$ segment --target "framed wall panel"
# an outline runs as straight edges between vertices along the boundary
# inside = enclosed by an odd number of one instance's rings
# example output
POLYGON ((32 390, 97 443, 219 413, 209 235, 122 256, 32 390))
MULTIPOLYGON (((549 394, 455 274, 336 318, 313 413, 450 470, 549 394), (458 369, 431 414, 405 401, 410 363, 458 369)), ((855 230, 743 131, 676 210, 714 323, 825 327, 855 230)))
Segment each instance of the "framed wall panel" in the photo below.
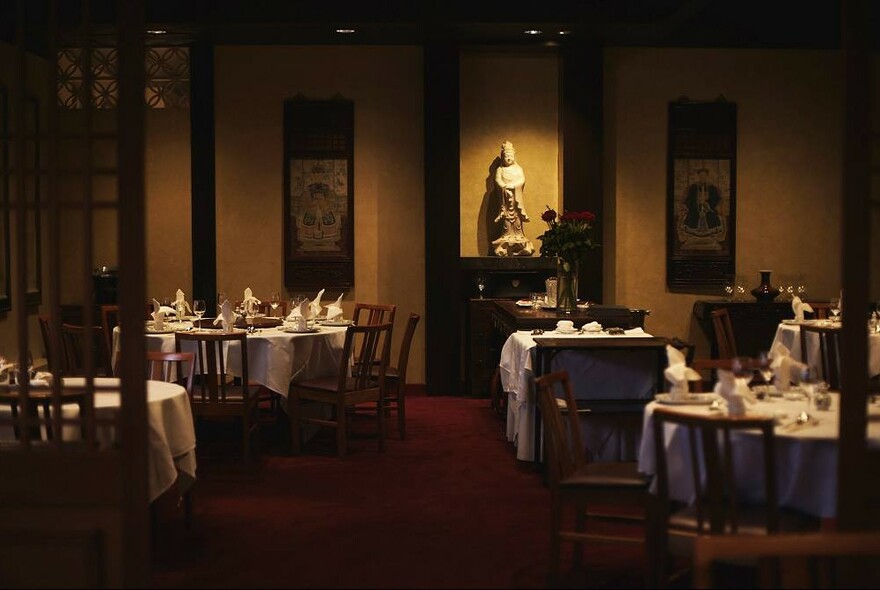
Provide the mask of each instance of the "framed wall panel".
POLYGON ((325 288, 343 290, 354 286, 354 239, 353 152, 354 110, 352 101, 338 99, 317 101, 295 98, 284 102, 284 216, 285 284, 288 289, 297 290, 325 288))

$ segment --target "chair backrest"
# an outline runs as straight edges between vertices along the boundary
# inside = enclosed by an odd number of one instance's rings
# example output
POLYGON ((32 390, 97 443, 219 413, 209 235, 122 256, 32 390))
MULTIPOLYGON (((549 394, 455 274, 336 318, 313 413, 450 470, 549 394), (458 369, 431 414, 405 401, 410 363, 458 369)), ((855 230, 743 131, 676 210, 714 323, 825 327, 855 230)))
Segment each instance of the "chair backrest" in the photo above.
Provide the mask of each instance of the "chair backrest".
POLYGON ((409 355, 415 330, 420 319, 420 315, 415 313, 411 313, 408 320, 401 344, 399 354, 397 367, 399 384, 399 388, 404 388, 406 384, 406 377, 409 355))
MULTIPOLYGON (((694 492, 698 534, 713 534, 736 533, 740 525, 740 511, 742 504, 737 486, 732 439, 736 432, 746 430, 758 430, 762 438, 763 461, 765 488, 765 524, 767 534, 779 531, 779 515, 776 479, 774 421, 770 416, 749 416, 733 417, 717 414, 691 414, 658 407, 653 412, 653 430, 655 449, 656 490, 662 523, 667 523, 670 512, 669 476, 666 452, 666 424, 677 426, 682 432, 676 433, 676 437, 683 437, 688 447, 687 461, 681 462, 689 466, 694 492)), ((757 469, 759 464, 757 457, 749 457, 750 468, 757 469)))
POLYGON ((112 356, 113 346, 113 331, 119 322, 119 315, 120 309, 118 305, 101 305, 102 329, 104 334, 105 348, 105 353, 111 361, 111 365, 115 366, 112 356))
MULTIPOLYGON (((56 368, 54 365, 55 359, 53 353, 53 337, 51 323, 49 316, 45 315, 39 315, 38 318, 46 361, 49 371, 55 372, 56 368)), ((64 360, 60 358, 60 362, 63 364, 64 360)))
POLYGON ((93 363, 97 374, 112 375, 112 369, 109 357, 105 352, 105 344, 102 327, 98 326, 91 327, 62 323, 61 341, 62 345, 62 371, 66 376, 84 375, 85 369, 86 347, 91 347, 93 363))
POLYGON ((737 349, 731 319, 727 308, 719 308, 711 312, 716 344, 719 358, 731 358, 737 356, 737 349))
POLYGON ((192 388, 196 355, 191 352, 172 352, 148 351, 146 355, 147 363, 147 379, 165 381, 180 384, 186 389, 188 396, 192 399, 192 388))
POLYGON ((828 302, 809 302, 809 304, 813 310, 813 319, 827 319, 829 314, 829 310, 832 305, 828 302))
POLYGON ((230 404, 240 404, 249 397, 248 374, 247 334, 243 332, 239 333, 215 332, 175 332, 176 352, 181 352, 182 344, 187 341, 195 342, 196 346, 196 372, 198 376, 192 388, 192 399, 194 407, 219 406, 230 404), (233 352, 233 347, 228 345, 238 343, 237 350, 241 357, 240 365, 241 369, 240 381, 228 380, 227 359, 233 352))
POLYGON ((546 454, 545 460, 549 469, 549 479, 551 487, 555 488, 559 482, 587 464, 586 451, 584 447, 576 401, 570 385, 568 372, 563 370, 543 375, 535 380, 540 412, 543 425, 546 454), (561 388, 568 418, 568 429, 560 409, 556 391, 561 388))
POLYGON ((702 536, 696 538, 694 549, 694 588, 712 588, 713 582, 712 570, 715 563, 727 563, 758 559, 758 588, 867 588, 880 586, 880 559, 880 532, 847 532, 825 531, 816 533, 780 534, 769 536, 745 535, 702 536))
POLYGON ((714 384, 718 370, 734 371, 738 369, 756 371, 762 368, 762 363, 767 362, 757 358, 745 357, 737 357, 733 358, 710 359, 700 358, 695 359, 688 365, 705 378, 691 383, 693 390, 699 392, 706 389, 705 384, 714 384), (711 372, 707 379, 705 371, 711 372))
POLYGON ((356 325, 372 325, 384 323, 389 323, 393 324, 396 310, 396 305, 355 303, 353 315, 353 320, 356 325))
POLYGON ((373 325, 351 325, 347 329, 339 370, 338 391, 371 389, 377 386, 384 392, 385 376, 389 362, 392 327, 391 322, 373 325), (361 362, 352 362, 356 357, 361 362))
POLYGON ((809 367, 821 367, 821 376, 829 385, 831 389, 840 389, 840 347, 839 342, 840 328, 825 326, 816 326, 802 324, 800 328, 801 357, 803 362, 809 367), (811 347, 818 340, 818 349, 811 347), (818 352, 818 359, 813 357, 813 352, 818 352))

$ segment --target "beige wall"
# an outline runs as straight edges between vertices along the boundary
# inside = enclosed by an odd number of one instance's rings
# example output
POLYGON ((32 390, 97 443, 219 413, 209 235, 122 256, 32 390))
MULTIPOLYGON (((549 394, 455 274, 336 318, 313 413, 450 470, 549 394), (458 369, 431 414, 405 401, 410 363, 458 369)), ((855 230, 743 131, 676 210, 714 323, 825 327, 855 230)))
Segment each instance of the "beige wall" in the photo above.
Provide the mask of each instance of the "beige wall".
MULTIPOLYGON (((218 47, 215 52, 218 288, 233 296, 250 286, 258 297, 266 297, 272 290, 284 290, 282 238, 283 144, 283 101, 300 94, 313 99, 329 99, 338 93, 355 104, 354 196, 355 200, 355 288, 344 295, 345 314, 350 315, 355 301, 393 303, 399 307, 396 328, 399 335, 410 311, 424 316, 424 195, 423 72, 421 47, 337 47, 282 46, 276 47, 218 47)), ((411 382, 424 383, 424 321, 417 331, 410 358, 411 382)))
POLYGON ((493 221, 499 210, 500 202, 494 187, 494 177, 489 174, 492 163, 500 154, 502 141, 509 140, 515 145, 517 162, 522 166, 526 180, 524 190, 525 209, 532 221, 524 225, 524 234, 532 240, 538 255, 541 242, 536 238, 547 228, 539 217, 547 205, 557 210, 561 194, 559 189, 558 78, 559 72, 557 55, 551 53, 536 55, 474 51, 462 51, 460 63, 460 142, 460 205, 461 209, 460 248, 462 257, 489 256, 491 251, 490 243, 501 234, 502 226, 493 221))
POLYGON ((651 308, 646 327, 654 334, 684 337, 698 343, 698 354, 708 354, 708 346, 691 313, 693 302, 706 296, 668 292, 665 284, 667 125, 667 103, 683 95, 696 100, 710 100, 722 95, 738 105, 737 156, 737 273, 746 276, 747 289, 759 284, 758 269, 772 269, 777 273, 804 273, 810 297, 829 297, 840 289, 840 216, 843 82, 839 56, 832 52, 732 50, 608 49, 605 55, 606 155, 608 162, 606 227, 615 228, 614 242, 604 253, 609 271, 605 278, 605 302, 651 308))

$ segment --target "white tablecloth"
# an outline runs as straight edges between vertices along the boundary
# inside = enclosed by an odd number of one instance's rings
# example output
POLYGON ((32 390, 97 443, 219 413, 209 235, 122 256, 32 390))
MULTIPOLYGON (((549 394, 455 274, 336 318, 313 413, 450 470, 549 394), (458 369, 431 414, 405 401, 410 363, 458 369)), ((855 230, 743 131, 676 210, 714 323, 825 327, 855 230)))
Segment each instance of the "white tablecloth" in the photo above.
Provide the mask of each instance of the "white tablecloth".
MULTIPOLYGON (((779 323, 771 348, 779 341, 790 350, 792 358, 802 362, 804 357, 801 350, 800 331, 800 326, 796 324, 789 324, 779 323)), ((880 333, 868 333, 868 368, 870 377, 880 375, 880 333)), ((821 362, 819 358, 819 340, 816 334, 807 333, 807 344, 810 349, 811 369, 818 369, 818 374, 821 374, 821 362)))
MULTIPOLYGON (((183 387, 175 384, 156 381, 147 381, 148 451, 148 485, 150 501, 154 500, 171 487, 180 478, 181 492, 195 480, 196 472, 195 435, 190 402, 183 387)), ((96 417, 112 418, 121 406, 119 392, 101 391, 94 394, 96 417)), ((97 443, 103 447, 110 447, 116 443, 113 426, 99 425, 96 431, 97 443)), ((62 427, 62 440, 81 440, 80 427, 74 423, 62 427)), ((62 417, 70 419, 78 418, 79 407, 73 403, 62 407, 62 417)), ((95 383, 100 386, 119 387, 119 380, 115 378, 95 378, 95 383)), ((13 427, 4 425, 0 430, 0 440, 14 440, 13 427)), ((65 387, 84 387, 84 378, 64 378, 65 387)), ((0 412, 11 414, 9 406, 0 406, 0 412)))
MULTIPOLYGON (((650 399, 655 391, 658 371, 655 351, 640 353, 629 350, 593 349, 587 351, 562 350, 552 360, 552 370, 568 370, 576 399, 650 399)), ((510 334, 502 349, 500 363, 501 384, 508 397, 507 438, 517 447, 517 459, 535 462, 534 440, 535 436, 534 358, 535 340, 529 330, 510 334)), ((584 444, 593 451, 596 460, 618 460, 635 457, 638 443, 619 429, 616 420, 596 416, 583 423, 584 444)), ((545 332, 544 337, 608 339, 605 333, 567 336, 553 332, 545 332)), ((614 335, 612 338, 652 338, 650 334, 614 335)))
MULTIPOLYGON (((839 411, 839 394, 833 393, 831 409, 827 411, 811 410, 811 415, 819 421, 817 425, 792 428, 788 426, 806 406, 806 402, 772 398, 748 407, 749 413, 784 414, 780 426, 776 428, 776 458, 779 505, 795 509, 820 517, 829 518, 836 515, 838 425, 839 411)), ((759 433, 745 431, 737 434, 733 444, 735 473, 742 499, 757 502, 764 501, 763 452, 759 433)), ((669 425, 665 434, 671 498, 688 503, 695 501, 689 459, 689 447, 684 428, 669 425)), ((640 472, 650 475, 655 474, 655 449, 653 435, 653 413, 660 403, 652 402, 645 408, 642 441, 638 459, 640 472)), ((869 421, 869 444, 880 448, 880 421, 869 421)), ((669 406, 683 412, 702 414, 707 412, 707 406, 682 406, 669 406)), ((880 415, 880 406, 873 404, 869 406, 869 414, 880 415)))
MULTIPOLYGON (((300 380, 337 374, 345 336, 346 328, 321 326, 318 332, 299 334, 284 332, 278 328, 267 328, 247 336, 248 348, 249 381, 258 383, 285 397, 292 379, 300 380)), ((147 334, 147 351, 175 351, 175 338, 173 333, 163 334, 147 334)), ((233 375, 240 376, 240 354, 232 354, 228 369, 233 375)), ((118 326, 114 331, 114 359, 119 349, 118 326)), ((183 350, 195 352, 195 343, 185 342, 183 350)))

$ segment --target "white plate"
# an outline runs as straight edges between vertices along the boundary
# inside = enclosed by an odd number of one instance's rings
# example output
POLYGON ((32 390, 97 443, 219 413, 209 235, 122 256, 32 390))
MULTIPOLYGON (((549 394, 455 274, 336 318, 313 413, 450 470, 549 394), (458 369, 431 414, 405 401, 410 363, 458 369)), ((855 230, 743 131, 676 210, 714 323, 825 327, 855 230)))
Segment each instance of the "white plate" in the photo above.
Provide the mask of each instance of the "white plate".
POLYGON ((353 320, 324 320, 317 322, 321 325, 331 327, 346 327, 353 324, 353 320))
POLYGON ((151 327, 145 327, 145 333, 150 334, 170 334, 176 332, 177 330, 166 328, 161 330, 157 330, 151 327))
POLYGON ((655 399, 658 403, 666 405, 710 405, 716 398, 715 394, 688 394, 682 399, 673 399, 669 393, 660 393, 655 396, 655 399))
POLYGON ((801 323, 794 319, 784 319, 783 318, 782 323, 788 325, 796 325, 801 323))
POLYGON ((532 305, 531 301, 525 300, 518 300, 516 303, 517 306, 524 307, 532 307, 532 305))
POLYGON ((565 330, 557 328, 557 329, 553 330, 557 333, 562 334, 575 334, 580 332, 580 330, 576 328, 574 329, 569 330, 565 330))
POLYGON ((299 330, 292 327, 282 327, 281 330, 286 333, 302 334, 311 333, 315 333, 319 332, 319 329, 315 327, 304 330, 299 330))

